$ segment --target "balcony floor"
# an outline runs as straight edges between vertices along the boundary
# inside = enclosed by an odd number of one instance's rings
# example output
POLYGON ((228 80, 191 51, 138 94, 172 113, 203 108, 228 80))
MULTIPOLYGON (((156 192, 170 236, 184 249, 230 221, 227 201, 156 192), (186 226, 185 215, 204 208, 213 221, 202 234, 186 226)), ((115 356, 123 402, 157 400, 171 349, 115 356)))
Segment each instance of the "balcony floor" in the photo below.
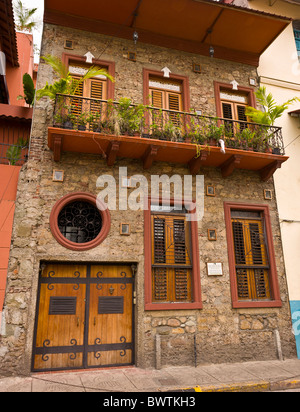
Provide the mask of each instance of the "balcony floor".
POLYGON ((221 153, 220 148, 213 146, 209 147, 205 146, 201 146, 200 157, 196 158, 197 152, 196 145, 191 143, 163 141, 148 138, 125 136, 106 135, 98 133, 77 131, 50 127, 48 130, 48 146, 54 153, 54 160, 59 162, 61 157, 61 152, 68 152, 87 153, 103 155, 105 153, 108 165, 112 167, 117 158, 141 159, 145 169, 149 169, 153 162, 164 162, 185 164, 188 165, 191 173, 195 174, 199 173, 201 167, 213 167, 220 168, 224 178, 230 176, 235 169, 249 170, 259 172, 262 180, 267 181, 283 163, 288 160, 288 157, 274 154, 226 148, 226 154, 221 153))

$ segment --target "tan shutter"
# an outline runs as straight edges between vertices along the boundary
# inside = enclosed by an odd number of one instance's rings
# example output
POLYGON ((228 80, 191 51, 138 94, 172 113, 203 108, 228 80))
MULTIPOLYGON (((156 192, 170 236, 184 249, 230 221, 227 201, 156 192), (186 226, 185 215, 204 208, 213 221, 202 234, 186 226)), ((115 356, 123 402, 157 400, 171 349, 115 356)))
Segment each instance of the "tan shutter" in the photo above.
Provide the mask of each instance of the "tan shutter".
POLYGON ((155 90, 152 90, 151 93, 152 100, 151 103, 154 108, 162 109, 163 107, 163 92, 155 90))
MULTIPOLYGON (((71 101, 71 108, 72 106, 71 112, 73 115, 77 117, 82 113, 83 109, 83 99, 79 98, 78 99, 74 98, 72 98, 71 101)), ((83 82, 80 82, 76 88, 74 92, 75 97, 76 96, 83 97, 84 93, 84 86, 83 82)), ((71 77, 75 80, 80 80, 80 77, 78 76, 73 76, 71 77)))
POLYGON ((94 79, 90 79, 89 82, 89 96, 91 99, 95 99, 96 100, 91 100, 90 107, 90 112, 94 114, 103 112, 103 110, 107 107, 105 107, 103 102, 97 101, 98 100, 105 100, 106 98, 106 82, 99 80, 94 79))
POLYGON ((153 225, 154 250, 154 263, 166 263, 166 242, 165 223, 165 219, 158 218, 154 218, 153 225))
MULTIPOLYGON (((181 95, 169 93, 168 96, 168 100, 169 110, 176 111, 180 112, 182 108, 181 99, 181 95)), ((172 113, 170 113, 170 119, 175 126, 177 127, 181 127, 181 118, 180 114, 172 113)))
POLYGON ((93 99, 103 99, 103 82, 99 80, 91 80, 91 88, 90 97, 93 99))
POLYGON ((228 103, 222 103, 222 112, 223 118, 228 119, 233 119, 233 111, 232 104, 228 103))
POLYGON ((241 265, 246 264, 245 249, 244 239, 243 224, 240 222, 233 222, 232 225, 233 228, 234 242, 236 265, 241 265))
POLYGON ((247 118, 245 114, 246 108, 246 106, 238 105, 237 106, 237 112, 238 120, 241 121, 247 121, 247 118))
POLYGON ((169 93, 168 96, 169 110, 180 111, 181 111, 181 104, 180 99, 181 101, 181 96, 177 94, 175 94, 169 93))
POLYGON ((168 301, 168 286, 167 273, 167 269, 165 268, 155 268, 153 271, 153 276, 152 283, 153 287, 152 294, 154 303, 155 302, 164 302, 168 301))

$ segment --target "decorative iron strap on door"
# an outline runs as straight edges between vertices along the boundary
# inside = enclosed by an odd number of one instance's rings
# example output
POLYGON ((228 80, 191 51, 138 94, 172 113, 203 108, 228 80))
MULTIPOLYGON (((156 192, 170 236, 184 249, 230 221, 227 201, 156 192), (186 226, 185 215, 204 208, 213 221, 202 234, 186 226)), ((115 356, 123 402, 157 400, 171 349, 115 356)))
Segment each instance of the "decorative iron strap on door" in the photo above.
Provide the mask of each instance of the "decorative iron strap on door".
POLYGON ((238 294, 239 300, 271 300, 271 293, 269 275, 270 267, 263 219, 259 213, 232 211, 232 226, 234 241, 235 258, 238 294))
POLYGON ((50 264, 42 266, 40 278, 33 350, 32 369, 38 371, 61 370, 123 365, 130 365, 134 363, 133 301, 133 294, 135 266, 107 265, 79 265, 50 264))

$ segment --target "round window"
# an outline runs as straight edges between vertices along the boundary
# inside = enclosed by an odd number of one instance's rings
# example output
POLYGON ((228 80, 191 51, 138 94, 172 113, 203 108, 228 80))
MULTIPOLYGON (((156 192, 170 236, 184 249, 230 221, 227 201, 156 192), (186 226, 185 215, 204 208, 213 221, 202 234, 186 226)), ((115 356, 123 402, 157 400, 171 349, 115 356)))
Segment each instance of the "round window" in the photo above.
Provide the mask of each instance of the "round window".
POLYGON ((50 218, 50 225, 53 235, 60 244, 67 248, 80 251, 90 249, 98 245, 107 237, 110 227, 110 215, 107 209, 102 205, 97 204, 96 196, 85 193, 75 193, 64 197, 57 202, 52 211, 50 218))

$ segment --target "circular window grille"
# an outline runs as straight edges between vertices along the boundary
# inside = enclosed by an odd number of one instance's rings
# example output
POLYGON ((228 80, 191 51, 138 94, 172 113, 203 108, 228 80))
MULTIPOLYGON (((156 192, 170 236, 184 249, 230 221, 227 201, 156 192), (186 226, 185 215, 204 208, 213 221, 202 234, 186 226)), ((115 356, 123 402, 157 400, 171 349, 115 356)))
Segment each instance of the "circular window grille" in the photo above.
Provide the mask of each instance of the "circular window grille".
POLYGON ((109 232, 111 223, 110 214, 107 208, 94 195, 80 192, 76 192, 65 196, 56 203, 52 210, 50 218, 50 226, 52 233, 55 238, 62 246, 75 251, 82 251, 91 249, 95 247, 105 240, 109 232))
POLYGON ((88 202, 80 201, 75 201, 65 206, 58 215, 58 226, 61 233, 65 238, 72 242, 83 244, 94 240, 99 234, 102 228, 102 218, 98 209, 93 205, 88 202))

